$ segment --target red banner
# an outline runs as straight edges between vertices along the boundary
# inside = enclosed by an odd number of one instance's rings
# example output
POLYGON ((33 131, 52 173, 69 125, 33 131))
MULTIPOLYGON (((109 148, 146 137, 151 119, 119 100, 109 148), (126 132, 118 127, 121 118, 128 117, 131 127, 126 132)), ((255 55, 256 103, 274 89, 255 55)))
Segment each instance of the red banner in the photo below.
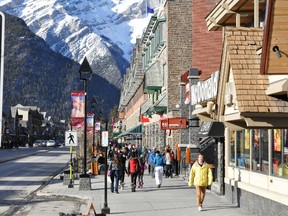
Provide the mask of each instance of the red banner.
POLYGON ((85 99, 85 95, 84 91, 73 91, 71 92, 72 108, 71 114, 72 122, 72 127, 78 129, 84 126, 84 117, 85 99))

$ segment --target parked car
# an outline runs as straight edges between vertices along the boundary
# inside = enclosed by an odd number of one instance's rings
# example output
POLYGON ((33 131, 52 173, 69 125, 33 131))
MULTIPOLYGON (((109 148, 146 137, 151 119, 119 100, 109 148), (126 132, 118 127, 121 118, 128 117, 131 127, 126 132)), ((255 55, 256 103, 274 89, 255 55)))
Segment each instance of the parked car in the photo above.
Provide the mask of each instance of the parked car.
POLYGON ((56 144, 57 147, 64 146, 64 141, 59 140, 55 140, 56 144))
POLYGON ((42 147, 43 145, 43 141, 41 140, 37 140, 33 143, 33 147, 42 147))
POLYGON ((48 140, 46 144, 47 147, 56 147, 56 142, 53 140, 48 140))

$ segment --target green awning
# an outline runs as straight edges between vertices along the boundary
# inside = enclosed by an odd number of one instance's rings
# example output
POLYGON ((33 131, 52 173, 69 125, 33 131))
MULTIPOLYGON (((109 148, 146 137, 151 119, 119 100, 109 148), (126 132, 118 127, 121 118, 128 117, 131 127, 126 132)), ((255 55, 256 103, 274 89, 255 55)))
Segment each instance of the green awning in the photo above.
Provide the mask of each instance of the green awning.
POLYGON ((119 137, 130 136, 140 136, 138 137, 142 136, 142 124, 141 124, 139 125, 138 125, 127 130, 123 132, 119 135, 118 134, 118 139, 119 137))
POLYGON ((163 76, 160 69, 160 65, 159 61, 156 61, 146 70, 144 78, 144 91, 148 93, 150 91, 160 90, 164 84, 163 81, 163 76))
POLYGON ((149 98, 145 100, 140 107, 142 108, 140 108, 141 110, 141 114, 144 115, 149 109, 152 105, 152 102, 150 98, 149 98))
POLYGON ((167 98, 167 94, 162 94, 164 95, 160 95, 160 97, 158 99, 152 106, 149 110, 153 112, 154 111, 163 111, 167 110, 168 101, 167 98))

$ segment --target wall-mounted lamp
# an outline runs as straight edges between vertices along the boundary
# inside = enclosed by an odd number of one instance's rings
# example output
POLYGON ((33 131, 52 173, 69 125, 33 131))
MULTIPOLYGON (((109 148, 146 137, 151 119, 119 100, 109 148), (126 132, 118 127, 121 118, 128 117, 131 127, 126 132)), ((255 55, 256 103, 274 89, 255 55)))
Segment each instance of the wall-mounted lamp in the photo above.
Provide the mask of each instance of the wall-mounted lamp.
POLYGON ((176 109, 179 109, 180 107, 179 103, 178 105, 177 103, 175 106, 176 109))
POLYGON ((199 127, 200 123, 200 118, 199 120, 198 116, 194 115, 192 116, 190 116, 192 117, 188 119, 189 123, 188 122, 188 127, 199 127))
POLYGON ((278 46, 273 46, 272 51, 273 49, 273 53, 274 51, 279 59, 280 57, 281 59, 282 55, 280 51, 278 46))

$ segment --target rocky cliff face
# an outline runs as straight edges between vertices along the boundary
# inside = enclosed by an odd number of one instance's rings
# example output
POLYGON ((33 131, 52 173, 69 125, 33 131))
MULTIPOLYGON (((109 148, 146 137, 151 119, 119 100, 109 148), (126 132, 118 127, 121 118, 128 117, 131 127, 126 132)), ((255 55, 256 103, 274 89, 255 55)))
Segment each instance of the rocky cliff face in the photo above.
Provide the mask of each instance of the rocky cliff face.
POLYGON ((131 46, 135 41, 135 37, 139 35, 145 26, 139 26, 135 20, 140 19, 144 19, 146 8, 145 0, 68 0, 51 0, 47 1, 39 0, 8 0, 0 2, 0 10, 21 18, 25 21, 30 29, 40 37, 44 39, 49 46, 56 52, 74 60, 80 64, 85 56, 86 56, 91 65, 93 72, 99 75, 118 88, 122 81, 122 77, 126 69, 129 65, 129 60, 132 50, 131 46))
MULTIPOLYGON (((28 27, 23 20, 6 14, 5 45, 4 78, 3 111, 8 115, 10 111, 10 107, 19 104, 26 106, 38 106, 42 111, 46 111, 48 116, 52 116, 56 120, 64 119, 69 120, 71 113, 71 100, 70 93, 74 90, 83 90, 83 84, 79 79, 79 72, 80 65, 76 62, 55 52, 47 45, 45 41, 30 31, 28 27)), ((119 89, 100 76, 95 74, 88 82, 88 105, 93 95, 102 100, 101 107, 106 115, 113 106, 118 103, 120 95, 119 89)))

